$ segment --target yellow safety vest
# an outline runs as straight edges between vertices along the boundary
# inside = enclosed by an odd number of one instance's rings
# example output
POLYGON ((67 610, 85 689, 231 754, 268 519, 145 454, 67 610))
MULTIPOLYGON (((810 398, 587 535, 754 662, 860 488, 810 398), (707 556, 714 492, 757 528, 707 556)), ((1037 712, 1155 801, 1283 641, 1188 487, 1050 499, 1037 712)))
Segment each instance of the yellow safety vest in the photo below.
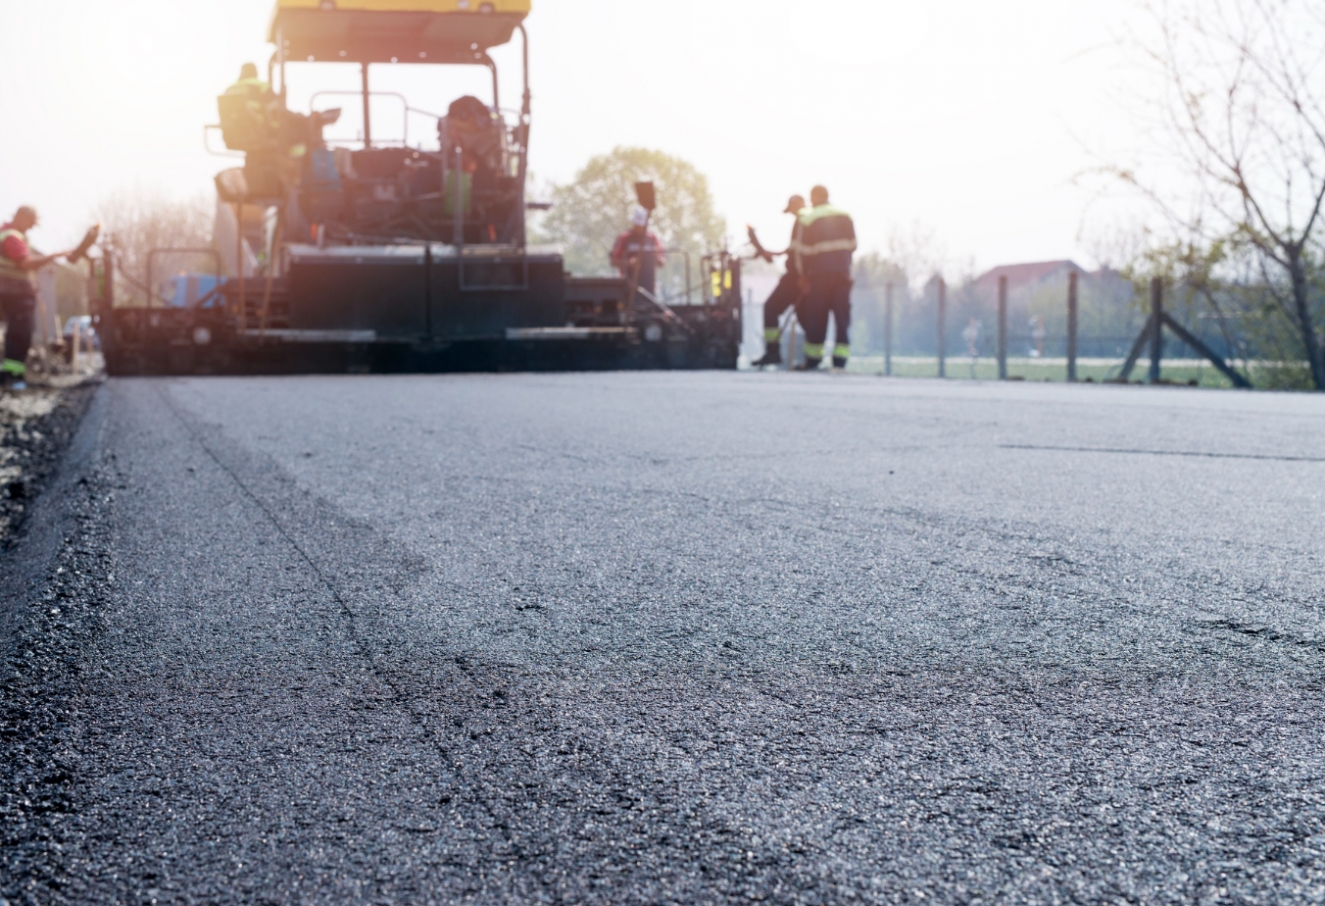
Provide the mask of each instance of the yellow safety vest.
POLYGON ((259 78, 253 78, 249 79, 242 79, 237 81, 227 88, 226 94, 243 94, 252 93, 265 94, 270 92, 270 85, 265 81, 259 78))
POLYGON ((225 93, 226 96, 240 95, 246 98, 245 106, 251 117, 257 122, 278 129, 281 121, 272 108, 276 101, 276 97, 267 82, 259 78, 239 80, 228 87, 225 93))

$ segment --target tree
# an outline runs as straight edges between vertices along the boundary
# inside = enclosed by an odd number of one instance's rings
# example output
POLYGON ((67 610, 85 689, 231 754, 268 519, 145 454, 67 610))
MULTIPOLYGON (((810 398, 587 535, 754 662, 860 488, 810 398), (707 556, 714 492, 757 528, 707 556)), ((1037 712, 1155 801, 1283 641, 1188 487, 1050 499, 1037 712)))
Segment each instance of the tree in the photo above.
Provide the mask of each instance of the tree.
POLYGON ((1325 12, 1310 0, 1157 0, 1149 6, 1156 38, 1138 42, 1160 77, 1158 106, 1163 115, 1165 148, 1190 180, 1182 192, 1162 191, 1135 170, 1114 167, 1115 174, 1139 189, 1163 210, 1176 234, 1175 246, 1189 246, 1194 276, 1208 288, 1213 278, 1232 275, 1237 262, 1249 262, 1271 310, 1291 324, 1316 389, 1325 391, 1325 355, 1322 347, 1320 281, 1322 207, 1325 202, 1325 65, 1319 50, 1325 37, 1325 12))
MULTIPOLYGON (((184 248, 205 248, 211 246, 214 211, 205 196, 177 200, 153 191, 134 189, 119 191, 109 196, 96 208, 94 215, 103 225, 103 234, 114 251, 117 272, 126 282, 118 291, 141 303, 146 302, 150 253, 155 249, 184 248)), ((213 271, 217 265, 210 255, 157 255, 152 267, 152 279, 157 282, 171 273, 181 270, 213 271)))
MULTIPOLYGON (((722 245, 726 229, 724 220, 716 213, 706 177, 688 162, 662 152, 640 148, 618 147, 608 154, 591 158, 570 183, 552 189, 552 209, 543 220, 538 239, 562 244, 569 271, 590 276, 612 273, 607 259, 615 239, 627 225, 631 209, 635 205, 634 182, 648 180, 655 182, 659 208, 654 212, 652 226, 666 247, 688 251, 697 265, 700 256, 722 245)), ((660 288, 679 287, 684 266, 681 255, 673 254, 660 282, 660 288)))

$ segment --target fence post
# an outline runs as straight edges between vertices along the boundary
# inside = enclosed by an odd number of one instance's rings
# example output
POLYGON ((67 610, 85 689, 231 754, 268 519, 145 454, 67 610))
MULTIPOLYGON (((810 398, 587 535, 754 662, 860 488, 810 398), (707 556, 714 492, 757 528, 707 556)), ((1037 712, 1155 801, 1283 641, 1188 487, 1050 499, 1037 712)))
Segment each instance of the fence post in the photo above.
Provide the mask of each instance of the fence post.
POLYGON ((997 342, 998 376, 999 380, 1007 380, 1007 328, 1008 306, 1008 281, 1006 276, 1000 276, 998 283, 997 342))
POLYGON ((938 376, 942 378, 946 377, 946 282, 940 276, 937 287, 938 292, 937 319, 938 343, 937 347, 938 363, 938 376))
POLYGON ((1150 328, 1150 356, 1149 383, 1156 384, 1160 382, 1161 364, 1163 349, 1163 282, 1161 278, 1157 277, 1152 279, 1151 288, 1151 304, 1152 310, 1150 328))
POLYGON ((1079 307, 1078 302, 1078 274, 1073 272, 1069 274, 1068 291, 1067 334, 1067 382, 1077 382, 1077 356, 1078 318, 1079 307))
POLYGON ((894 285, 889 281, 885 287, 884 338, 885 367, 884 372, 887 376, 892 376, 892 362, 894 306, 894 285))

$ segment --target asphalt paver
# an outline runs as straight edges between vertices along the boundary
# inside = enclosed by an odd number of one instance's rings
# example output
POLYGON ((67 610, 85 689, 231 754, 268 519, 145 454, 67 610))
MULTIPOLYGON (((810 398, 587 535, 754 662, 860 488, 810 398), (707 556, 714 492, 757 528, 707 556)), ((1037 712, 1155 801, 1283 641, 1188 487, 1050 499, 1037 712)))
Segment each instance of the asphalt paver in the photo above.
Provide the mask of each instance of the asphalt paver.
POLYGON ((1145 388, 884 380, 860 376, 760 374, 583 374, 112 380, 98 391, 61 475, 7 567, 26 592, 3 605, 22 629, 4 640, 2 897, 17 903, 1299 903, 1325 901, 1325 616, 1322 612, 1325 401, 1315 396, 1145 388))

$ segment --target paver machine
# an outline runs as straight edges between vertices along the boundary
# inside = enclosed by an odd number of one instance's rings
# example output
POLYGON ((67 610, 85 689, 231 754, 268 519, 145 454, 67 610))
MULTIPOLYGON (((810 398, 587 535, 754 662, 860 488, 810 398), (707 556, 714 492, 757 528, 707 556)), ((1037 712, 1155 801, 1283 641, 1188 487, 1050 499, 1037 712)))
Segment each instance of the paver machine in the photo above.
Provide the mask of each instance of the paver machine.
POLYGON ((220 140, 244 163, 217 175, 218 225, 214 247, 196 252, 215 266, 168 275, 171 249, 153 253, 146 301, 116 304, 113 274, 99 274, 93 307, 112 374, 369 370, 414 371, 504 368, 735 368, 741 331, 739 263, 723 254, 705 259, 700 303, 666 305, 625 278, 582 278, 568 275, 558 250, 529 246, 526 230, 526 181, 532 120, 526 20, 531 0, 277 0, 268 37, 275 48, 264 78, 254 70, 219 98, 220 140), (374 91, 371 77, 380 67, 406 64, 481 67, 491 72, 491 97, 459 96, 443 111, 429 114, 396 93, 374 91), (357 64, 358 86, 349 103, 362 106, 362 131, 352 142, 326 136, 342 113, 325 102, 340 91, 314 94, 307 114, 290 110, 286 70, 311 63, 357 64), (489 51, 518 37, 522 43, 523 89, 518 109, 503 108, 496 64, 489 51), (385 96, 404 109, 404 136, 375 139, 372 102, 385 96))

